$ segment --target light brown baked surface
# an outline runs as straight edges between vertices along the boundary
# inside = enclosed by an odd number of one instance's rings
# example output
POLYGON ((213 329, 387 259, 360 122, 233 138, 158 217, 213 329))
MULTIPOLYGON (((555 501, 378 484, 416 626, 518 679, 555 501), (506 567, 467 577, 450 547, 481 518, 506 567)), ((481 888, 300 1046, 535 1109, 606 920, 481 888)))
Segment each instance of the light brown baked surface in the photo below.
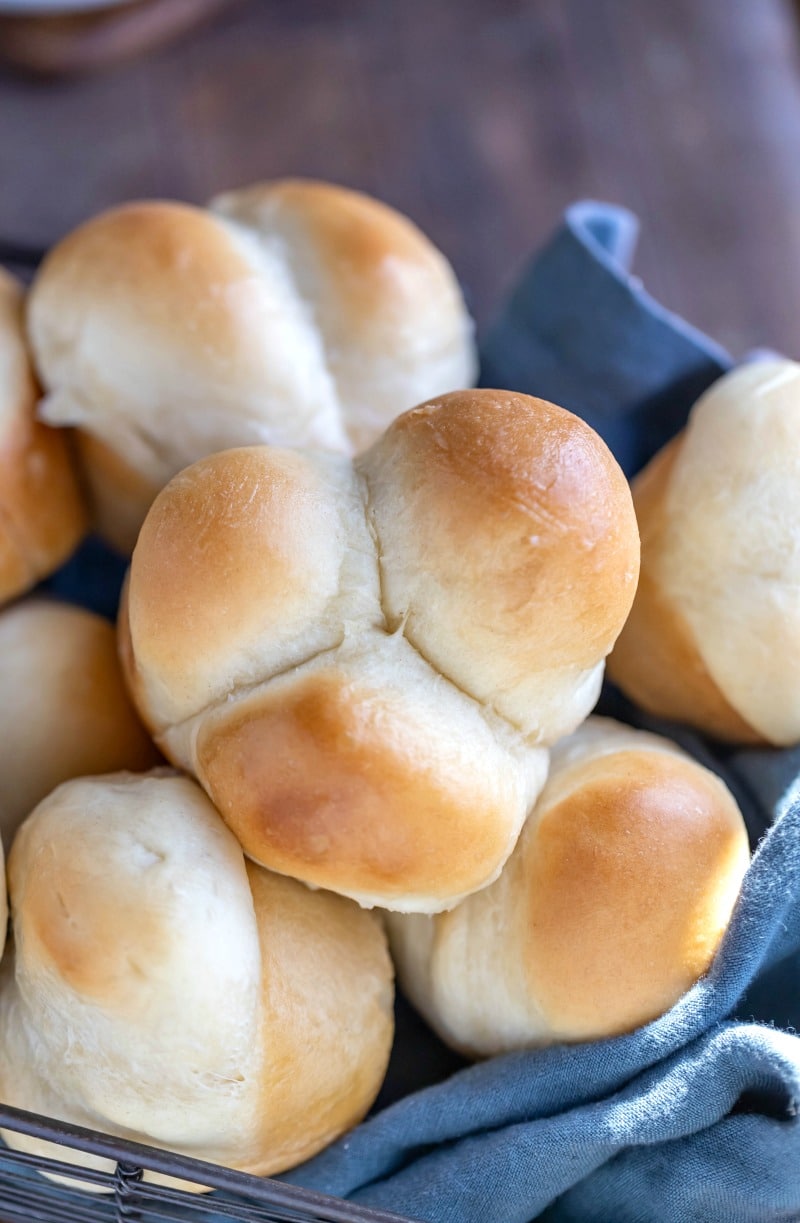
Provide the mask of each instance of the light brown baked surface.
POLYGON ((86 531, 86 515, 75 476, 66 435, 47 428, 35 420, 38 392, 25 345, 22 322, 22 288, 0 268, 0 605, 30 588, 65 561, 86 531))
POLYGON ((686 721, 720 738, 742 743, 765 742, 784 747, 800 741, 800 420, 800 363, 777 359, 741 365, 717 381, 695 404, 681 438, 656 457, 635 484, 634 496, 642 532, 642 581, 630 620, 609 671, 625 690, 652 711, 686 721))
POLYGON ((445 914, 386 915, 400 985, 447 1043, 476 1057, 556 1042, 598 1039, 630 1031, 660 1016, 707 971, 727 925, 750 856, 745 826, 734 800, 721 781, 666 740, 594 716, 553 749, 550 777, 499 879, 445 914))
POLYGON ((252 1145, 252 1172, 268 1176, 303 1161, 361 1121, 372 1104, 384 1078, 393 1036, 393 970, 380 921, 344 898, 325 892, 312 892, 295 882, 247 863, 247 872, 257 916, 263 969, 261 1002, 264 1047, 257 1135, 252 1145))
POLYGON ((663 499, 673 465, 682 443, 680 434, 662 450, 633 482, 633 498, 641 533, 642 551, 641 571, 633 607, 607 663, 607 675, 641 708, 663 717, 693 725, 721 739, 754 744, 764 741, 728 703, 709 674, 688 625, 678 609, 659 585, 658 560, 660 553, 660 534, 664 519, 663 499))
POLYGON ((604 659, 633 599, 639 541, 629 489, 605 446, 583 422, 552 405, 506 392, 466 391, 408 412, 354 467, 346 458, 263 447, 228 450, 188 467, 159 494, 141 531, 132 561, 120 632, 123 663, 133 695, 167 757, 199 779, 252 857, 267 866, 371 904, 410 910, 441 909, 496 877, 546 776, 546 746, 579 723, 597 699, 604 659))
POLYGON ((344 588, 346 554, 371 548, 360 505, 350 508, 357 495, 348 461, 265 447, 232 450, 204 459, 177 476, 158 497, 144 525, 132 561, 127 610, 140 680, 147 688, 144 713, 158 727, 186 719, 237 687, 246 686, 341 641, 350 603, 377 598, 374 558, 361 562, 344 588))
POLYGON ((75 430, 73 434, 75 450, 85 487, 93 523, 102 523, 104 538, 123 555, 129 554, 134 547, 143 516, 142 507, 151 505, 161 486, 140 474, 126 458, 106 442, 85 431, 75 430))
POLYGON ((9 1104, 259 1174, 276 1173, 308 1157, 363 1117, 381 1084, 392 1038, 392 971, 380 922, 351 902, 246 865, 240 848, 200 789, 187 779, 164 771, 141 775, 119 774, 67 783, 42 803, 19 832, 8 864, 17 950, 0 983, 0 1093, 9 1104))
POLYGON ((380 543, 383 602, 390 629, 402 623, 404 633, 433 665, 479 700, 495 708, 527 734, 547 722, 546 742, 575 727, 572 698, 582 676, 589 677, 610 649, 633 602, 639 567, 639 539, 627 481, 601 438, 577 416, 543 400, 504 391, 479 390, 454 392, 405 413, 357 464, 367 483, 370 518, 380 543))
POLYGON ((0 832, 7 848, 19 824, 49 792, 66 780, 125 768, 135 770, 150 768, 159 761, 159 754, 140 722, 127 693, 119 665, 114 627, 102 618, 84 609, 33 597, 0 611, 0 832))
POLYGON ((303 299, 313 303, 314 315, 323 338, 327 366, 336 388, 350 450, 360 452, 376 438, 394 416, 434 393, 471 385, 478 371, 470 324, 456 279, 446 259, 408 218, 365 194, 320 181, 289 179, 225 193, 210 202, 212 212, 258 235, 275 235, 285 248, 292 275, 303 299))
POLYGON ((708 968, 728 920, 748 858, 746 831, 734 801, 719 780, 687 758, 633 749, 619 751, 599 764, 588 762, 571 776, 572 793, 551 807, 545 799, 521 850, 527 857, 529 939, 525 964, 540 1007, 554 1031, 567 1039, 586 1039, 626 1032, 664 1013, 708 968))
POLYGON ((228 193, 205 209, 163 201, 134 203, 111 209, 79 227, 52 250, 36 277, 29 296, 28 329, 39 375, 47 393, 41 409, 50 423, 73 426, 92 441, 81 450, 99 528, 118 546, 130 550, 153 495, 179 470, 203 456, 228 447, 262 443, 317 447, 350 454, 373 440, 393 417, 428 395, 472 382, 477 371, 471 324, 449 263, 410 221, 373 199, 329 184, 291 179, 228 193), (122 504, 113 495, 115 479, 122 473, 122 504))
POLYGON ((436 676, 403 639, 377 635, 354 654, 343 649, 277 679, 203 719, 195 743, 191 766, 249 855, 279 871, 352 896, 365 905, 381 903, 390 907, 439 908, 489 881, 511 851, 527 811, 546 776, 547 752, 531 749, 487 725, 474 703, 436 676))

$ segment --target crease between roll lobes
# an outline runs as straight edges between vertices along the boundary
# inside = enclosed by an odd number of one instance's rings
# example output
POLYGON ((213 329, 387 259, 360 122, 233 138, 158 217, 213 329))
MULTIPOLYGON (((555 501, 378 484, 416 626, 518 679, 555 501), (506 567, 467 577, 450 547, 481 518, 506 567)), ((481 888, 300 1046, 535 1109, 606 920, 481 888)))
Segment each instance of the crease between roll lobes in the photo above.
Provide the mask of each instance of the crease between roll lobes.
POLYGON ((134 552, 120 623, 123 662, 137 705, 167 757, 199 779, 250 857, 274 870, 371 904, 399 911, 437 912, 496 879, 547 776, 547 746, 581 723, 595 702, 607 656, 629 612, 639 574, 638 532, 627 482, 605 444, 583 421, 553 404, 509 392, 482 390, 448 394, 407 412, 356 462, 337 456, 256 446, 212 455, 181 472, 155 500, 134 552))
POLYGON ((142 201, 114 207, 79 226, 52 249, 37 274, 28 298, 27 325, 32 353, 45 395, 38 408, 43 421, 72 428, 96 529, 121 552, 129 554, 153 498, 172 476, 199 458, 230 446, 262 444, 317 447, 348 455, 367 447, 401 410, 434 394, 472 383, 478 367, 472 325, 455 276, 447 260, 409 219, 369 196, 330 184, 300 179, 259 183, 218 197, 205 208, 169 201, 142 201))

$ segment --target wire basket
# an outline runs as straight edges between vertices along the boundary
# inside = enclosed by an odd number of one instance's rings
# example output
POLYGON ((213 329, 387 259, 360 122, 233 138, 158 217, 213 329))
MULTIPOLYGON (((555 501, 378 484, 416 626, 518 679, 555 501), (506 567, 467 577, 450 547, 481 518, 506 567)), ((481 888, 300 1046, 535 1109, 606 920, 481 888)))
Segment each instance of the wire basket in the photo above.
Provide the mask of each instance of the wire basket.
POLYGON ((113 1171, 79 1168, 65 1159, 29 1154, 0 1145, 0 1219, 5 1223, 228 1223, 409 1223, 404 1217, 357 1206, 342 1200, 127 1141, 0 1105, 0 1128, 52 1143, 65 1150, 81 1152, 113 1161, 113 1171), (195 1194, 186 1190, 158 1185, 142 1180, 146 1171, 161 1173, 215 1191, 210 1194, 195 1194), (42 1172, 91 1183, 99 1192, 72 1190, 43 1176, 42 1172))

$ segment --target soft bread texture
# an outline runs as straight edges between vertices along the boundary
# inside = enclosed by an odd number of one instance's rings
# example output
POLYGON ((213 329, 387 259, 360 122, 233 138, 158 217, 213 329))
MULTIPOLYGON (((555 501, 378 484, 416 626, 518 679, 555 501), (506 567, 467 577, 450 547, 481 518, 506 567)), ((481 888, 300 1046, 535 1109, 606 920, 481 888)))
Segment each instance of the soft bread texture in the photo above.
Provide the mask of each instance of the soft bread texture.
POLYGON ((324 183, 286 179, 220 195, 206 210, 170 202, 135 203, 109 210, 68 235, 48 256, 32 287, 28 315, 29 335, 46 396, 40 412, 49 423, 74 425, 99 527, 114 544, 129 552, 154 494, 180 469, 215 450, 249 444, 320 447, 349 454, 368 446, 392 418, 426 397, 473 383, 477 369, 471 323, 449 263, 409 220, 367 196, 324 183))
POLYGON ((115 628, 105 620, 84 609, 33 597, 0 612, 0 835, 8 848, 19 824, 57 785, 73 778, 123 769, 144 770, 159 762, 159 754, 135 712, 125 688, 117 653, 115 628))
MULTIPOLYGON (((16 950, 0 985, 0 1097, 8 1104, 260 1175, 279 1172, 304 1160, 361 1119, 374 1098, 384 1075, 392 1037, 392 970, 379 920, 341 897, 314 891, 246 862, 240 848, 200 789, 188 779, 157 771, 143 775, 118 774, 66 783, 40 805, 19 831, 8 864, 16 950)), ((42 1144, 7 1133, 6 1142, 39 1150, 42 1144)))
POLYGON ((594 717, 553 749, 549 780, 499 879, 449 912, 435 915, 385 915, 400 986, 442 1039, 464 1053, 481 1057, 533 1046, 597 1039, 630 1031, 664 1013, 707 970, 726 927, 749 859, 747 836, 738 807, 722 782, 666 740, 594 717))
POLYGON ((0 268, 0 605, 24 592, 55 569, 70 555, 86 531, 86 514, 73 468, 66 435, 36 422, 34 414, 39 393, 25 344, 22 319, 23 288, 0 268))
POLYGON ((551 404, 506 392, 472 391, 447 395, 403 415, 354 466, 344 458, 261 447, 226 451, 187 468, 159 495, 142 529, 132 563, 120 624, 123 662, 136 703, 168 757, 198 778, 251 857, 283 873, 388 909, 435 911, 496 878, 546 777, 547 745, 583 720, 596 699, 606 655, 631 605, 638 567, 638 537, 627 483, 603 443, 584 422, 551 404))
POLYGON ((720 739, 743 743, 794 744, 800 740, 800 413, 800 365, 789 361, 771 361, 740 367, 717 382, 695 405, 686 429, 657 456, 634 483, 634 498, 642 536, 642 573, 631 616, 609 661, 609 675, 637 704, 654 713, 690 724, 720 739))

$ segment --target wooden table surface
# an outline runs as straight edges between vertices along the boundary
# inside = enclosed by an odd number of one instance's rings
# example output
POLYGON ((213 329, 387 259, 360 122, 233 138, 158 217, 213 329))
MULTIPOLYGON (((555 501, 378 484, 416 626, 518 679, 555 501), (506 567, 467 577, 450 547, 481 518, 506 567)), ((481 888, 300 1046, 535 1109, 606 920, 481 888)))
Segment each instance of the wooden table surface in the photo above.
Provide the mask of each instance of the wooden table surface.
POLYGON ((300 174, 331 178, 375 193, 413 216, 451 257, 468 288, 478 320, 484 322, 528 251, 550 231, 567 202, 585 195, 629 204, 644 222, 638 269, 651 291, 737 351, 763 343, 800 357, 800 62, 797 12, 789 0, 636 0, 241 0, 214 24, 157 53, 93 77, 44 83, 0 70, 0 237, 46 245, 86 215, 124 198, 159 195, 198 201, 223 188, 266 177, 300 174))

